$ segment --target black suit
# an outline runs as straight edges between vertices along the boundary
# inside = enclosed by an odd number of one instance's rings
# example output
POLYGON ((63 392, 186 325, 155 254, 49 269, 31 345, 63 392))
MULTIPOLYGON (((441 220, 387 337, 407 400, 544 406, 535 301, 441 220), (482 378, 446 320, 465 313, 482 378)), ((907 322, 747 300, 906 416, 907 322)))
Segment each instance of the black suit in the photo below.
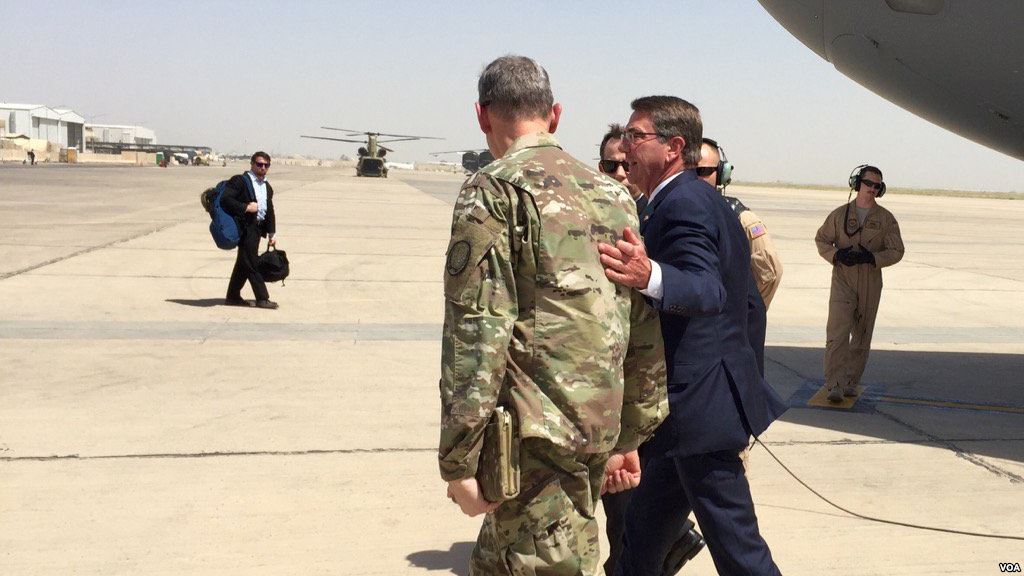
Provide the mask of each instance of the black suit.
POLYGON ((227 299, 241 299, 241 290, 248 279, 257 300, 269 300, 269 293, 265 283, 257 269, 259 244, 262 237, 274 234, 276 222, 273 201, 273 187, 266 181, 267 197, 267 206, 264 220, 259 221, 256 213, 246 212, 246 205, 257 200, 247 172, 232 177, 228 182, 220 204, 226 212, 235 217, 239 224, 241 235, 234 267, 229 282, 227 293, 227 299))
POLYGON ((753 435, 761 434, 785 409, 785 405, 761 377, 748 325, 748 291, 751 287, 749 246, 743 227, 715 189, 686 170, 658 193, 641 216, 641 230, 649 257, 661 265, 663 297, 652 302, 660 312, 666 352, 670 414, 645 447, 647 460, 640 485, 634 492, 626 516, 626 528, 619 574, 660 576, 665 555, 675 542, 690 511, 694 512, 719 574, 779 574, 766 543, 760 536, 747 481, 738 453, 753 435))

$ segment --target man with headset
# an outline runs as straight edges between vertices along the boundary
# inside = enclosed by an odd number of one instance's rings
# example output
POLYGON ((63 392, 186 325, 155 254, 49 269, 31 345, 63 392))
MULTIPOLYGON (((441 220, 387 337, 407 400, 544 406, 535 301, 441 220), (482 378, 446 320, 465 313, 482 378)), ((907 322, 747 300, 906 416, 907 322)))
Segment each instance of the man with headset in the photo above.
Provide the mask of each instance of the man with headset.
MULTIPOLYGON (((733 210, 737 214, 750 242, 751 256, 751 271, 766 310, 769 306, 780 283, 783 270, 781 260, 764 223, 755 213, 741 203, 737 197, 723 196, 733 210)), ((696 170, 698 175, 721 192, 730 184, 733 166, 728 160, 722 147, 714 139, 702 138, 701 159, 696 170)))
MULTIPOLYGON (((722 195, 737 216, 746 234, 751 250, 751 284, 747 296, 748 312, 747 323, 748 339, 755 353, 760 375, 764 377, 764 348, 766 336, 767 310, 781 280, 782 266, 776 249, 768 234, 766 227, 759 217, 742 204, 738 198, 722 195)), ((726 186, 730 183, 733 166, 727 159, 723 148, 713 139, 702 137, 701 158, 696 169, 697 175, 723 193, 726 186)), ((746 448, 741 456, 746 467, 746 448)))
POLYGON ((861 377, 865 368, 882 287, 881 268, 895 264, 903 257, 904 247, 896 219, 889 211, 877 204, 876 199, 884 195, 886 188, 880 169, 869 164, 855 167, 849 178, 851 193, 856 192, 856 199, 832 211, 814 236, 819 254, 833 266, 829 304, 824 362, 825 383, 829 390, 828 401, 835 403, 842 402, 844 396, 856 397, 861 377))

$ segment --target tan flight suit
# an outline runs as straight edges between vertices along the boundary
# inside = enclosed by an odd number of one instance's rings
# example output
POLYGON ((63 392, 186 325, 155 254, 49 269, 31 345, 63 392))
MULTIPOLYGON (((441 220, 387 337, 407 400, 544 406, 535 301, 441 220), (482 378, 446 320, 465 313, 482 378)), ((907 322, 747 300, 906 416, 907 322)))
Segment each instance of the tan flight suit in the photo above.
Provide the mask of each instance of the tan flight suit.
POLYGON ((752 211, 748 209, 739 214, 740 222, 746 232, 750 242, 751 254, 751 271, 766 309, 770 307, 770 303, 780 284, 783 267, 777 251, 762 220, 752 211))
POLYGON ((904 256, 904 247, 897 221, 889 211, 877 204, 870 209, 861 228, 858 222, 855 202, 834 209, 816 233, 815 240, 819 254, 833 266, 826 336, 826 347, 824 361, 825 383, 828 388, 839 386, 848 391, 856 388, 865 369, 882 287, 881 268, 895 264, 904 256), (833 260, 838 249, 852 247, 854 252, 859 251, 859 243, 874 254, 875 264, 861 264, 846 266, 833 260))

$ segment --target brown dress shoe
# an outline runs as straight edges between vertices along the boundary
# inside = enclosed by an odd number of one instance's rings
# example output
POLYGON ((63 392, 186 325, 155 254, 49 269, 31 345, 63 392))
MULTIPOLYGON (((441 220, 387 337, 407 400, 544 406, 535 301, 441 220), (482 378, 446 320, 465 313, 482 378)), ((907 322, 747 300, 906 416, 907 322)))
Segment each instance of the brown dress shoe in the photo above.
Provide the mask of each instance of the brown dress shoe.
POLYGON ((256 308, 269 309, 276 309, 280 306, 276 302, 269 300, 257 300, 255 304, 256 308))

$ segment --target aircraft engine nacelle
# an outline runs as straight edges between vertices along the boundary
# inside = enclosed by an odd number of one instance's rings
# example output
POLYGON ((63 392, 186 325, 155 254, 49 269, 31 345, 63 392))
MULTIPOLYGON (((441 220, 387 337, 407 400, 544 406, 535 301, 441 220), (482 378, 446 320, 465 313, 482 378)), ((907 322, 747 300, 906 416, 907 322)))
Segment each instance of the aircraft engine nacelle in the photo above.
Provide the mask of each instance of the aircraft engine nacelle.
POLYGON ((387 152, 387 149, 382 147, 378 149, 379 151, 378 153, 381 158, 385 157, 387 152))
POLYGON ((358 150, 358 155, 361 156, 368 156, 369 154, 368 150, 364 147, 360 147, 358 150))

